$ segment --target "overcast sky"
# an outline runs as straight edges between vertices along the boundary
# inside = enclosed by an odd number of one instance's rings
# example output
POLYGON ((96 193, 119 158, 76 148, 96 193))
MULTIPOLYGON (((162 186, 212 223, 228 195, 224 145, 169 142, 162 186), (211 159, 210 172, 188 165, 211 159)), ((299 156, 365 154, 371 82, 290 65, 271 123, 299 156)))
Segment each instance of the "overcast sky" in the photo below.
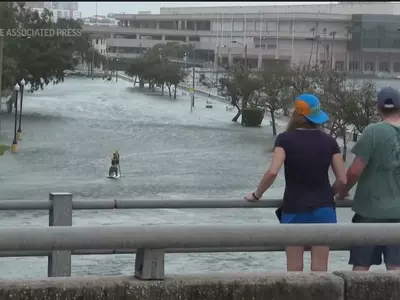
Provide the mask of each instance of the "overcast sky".
POLYGON ((291 5, 298 4, 296 5, 308 4, 331 3, 329 2, 220 2, 213 2, 79 2, 79 9, 84 17, 92 16, 96 14, 96 3, 97 3, 97 7, 98 15, 106 15, 109 13, 131 13, 135 14, 141 11, 150 11, 154 14, 158 14, 161 7, 193 7, 216 6, 256 6, 279 5, 291 5))

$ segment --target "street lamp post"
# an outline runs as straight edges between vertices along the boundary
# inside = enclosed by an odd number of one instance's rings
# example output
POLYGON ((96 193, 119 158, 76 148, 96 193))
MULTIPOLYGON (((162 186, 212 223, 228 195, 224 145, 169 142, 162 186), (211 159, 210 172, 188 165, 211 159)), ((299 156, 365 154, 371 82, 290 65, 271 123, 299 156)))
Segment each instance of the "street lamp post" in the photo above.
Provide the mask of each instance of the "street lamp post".
MULTIPOLYGON (((248 78, 248 57, 247 44, 243 44, 235 40, 232 41, 232 43, 235 43, 241 45, 243 48, 244 46, 244 78, 248 78)), ((242 110, 241 125, 245 124, 244 123, 243 112, 246 106, 244 99, 242 99, 242 105, 241 112, 242 110)))
POLYGON ((184 67, 186 71, 187 63, 187 54, 185 51, 183 59, 184 61, 184 67))
POLYGON ((23 100, 24 90, 25 81, 23 78, 20 83, 20 90, 21 88, 20 95, 20 103, 19 120, 19 125, 17 133, 17 139, 20 140, 22 139, 22 131, 21 127, 22 113, 23 100))
POLYGON ((119 59, 117 55, 116 62, 116 69, 115 67, 116 73, 116 82, 118 82, 118 69, 119 59))
MULTIPOLYGON (((95 55, 95 51, 94 40, 92 40, 92 54, 91 69, 91 75, 93 81, 94 79, 94 67, 95 55)), ((96 17, 97 19, 97 16, 96 17)))
POLYGON ((14 85, 15 97, 15 111, 14 130, 14 137, 13 142, 11 148, 12 153, 17 153, 18 151, 17 134, 17 130, 18 112, 18 104, 17 106, 18 100, 18 93, 20 89, 20 87, 17 82, 15 86, 14 85))
MULTIPOLYGON (((0 37, 0 115, 2 112, 2 105, 1 101, 2 93, 2 83, 3 65, 3 56, 4 42, 4 38, 2 34, 0 37)), ((1 130, 1 118, 0 120, 0 132, 1 130)))
POLYGON ((193 56, 192 73, 192 90, 193 88, 191 103, 191 112, 195 104, 195 44, 193 44, 193 56))

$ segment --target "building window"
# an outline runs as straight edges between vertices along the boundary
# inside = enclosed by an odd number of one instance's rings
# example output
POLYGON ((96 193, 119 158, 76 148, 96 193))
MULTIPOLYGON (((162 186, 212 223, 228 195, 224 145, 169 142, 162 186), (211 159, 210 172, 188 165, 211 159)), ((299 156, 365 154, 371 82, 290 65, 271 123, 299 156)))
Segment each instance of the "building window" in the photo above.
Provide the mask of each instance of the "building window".
POLYGON ((276 48, 276 44, 268 44, 267 47, 268 50, 275 50, 276 48))
POLYGON ((344 71, 344 61, 336 61, 335 64, 335 70, 340 71, 344 71))
POLYGON ((379 65, 379 72, 387 72, 388 74, 389 70, 389 63, 387 62, 380 62, 379 65))
POLYGON ((358 61, 350 61, 349 64, 349 70, 354 72, 355 71, 359 71, 359 66, 360 66, 358 61))
POLYGON ((200 37, 198 36, 189 36, 189 41, 192 42, 200 42, 200 37))
POLYGON ((374 62, 365 62, 364 67, 364 71, 367 72, 374 72, 374 62))
POLYGON ((394 62, 394 72, 396 73, 400 73, 400 62, 394 62))

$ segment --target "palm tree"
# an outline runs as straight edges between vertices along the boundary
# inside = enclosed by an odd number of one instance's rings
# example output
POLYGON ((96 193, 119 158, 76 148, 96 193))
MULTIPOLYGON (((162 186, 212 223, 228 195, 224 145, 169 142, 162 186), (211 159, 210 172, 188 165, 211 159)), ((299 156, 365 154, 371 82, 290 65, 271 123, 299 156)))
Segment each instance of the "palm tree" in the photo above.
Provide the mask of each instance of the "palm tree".
POLYGON ((311 60, 314 46, 315 38, 315 30, 316 30, 314 27, 310 29, 310 32, 312 32, 312 42, 310 54, 309 56, 308 69, 310 69, 311 64, 311 60))
POLYGON ((334 40, 337 33, 336 31, 333 31, 328 35, 332 36, 332 46, 331 50, 330 65, 331 69, 333 69, 333 61, 334 45, 334 40))

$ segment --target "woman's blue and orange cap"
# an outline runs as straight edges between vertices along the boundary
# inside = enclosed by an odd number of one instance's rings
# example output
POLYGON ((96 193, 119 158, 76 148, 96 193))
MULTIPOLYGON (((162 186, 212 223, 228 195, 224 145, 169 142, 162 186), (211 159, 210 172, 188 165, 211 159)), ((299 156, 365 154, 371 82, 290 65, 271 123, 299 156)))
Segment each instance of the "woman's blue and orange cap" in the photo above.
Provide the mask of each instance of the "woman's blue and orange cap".
POLYGON ((322 124, 328 121, 329 119, 328 115, 323 111, 321 110, 320 105, 320 100, 315 95, 311 94, 303 94, 295 98, 295 108, 296 112, 302 115, 306 118, 311 122, 315 124, 322 124))

